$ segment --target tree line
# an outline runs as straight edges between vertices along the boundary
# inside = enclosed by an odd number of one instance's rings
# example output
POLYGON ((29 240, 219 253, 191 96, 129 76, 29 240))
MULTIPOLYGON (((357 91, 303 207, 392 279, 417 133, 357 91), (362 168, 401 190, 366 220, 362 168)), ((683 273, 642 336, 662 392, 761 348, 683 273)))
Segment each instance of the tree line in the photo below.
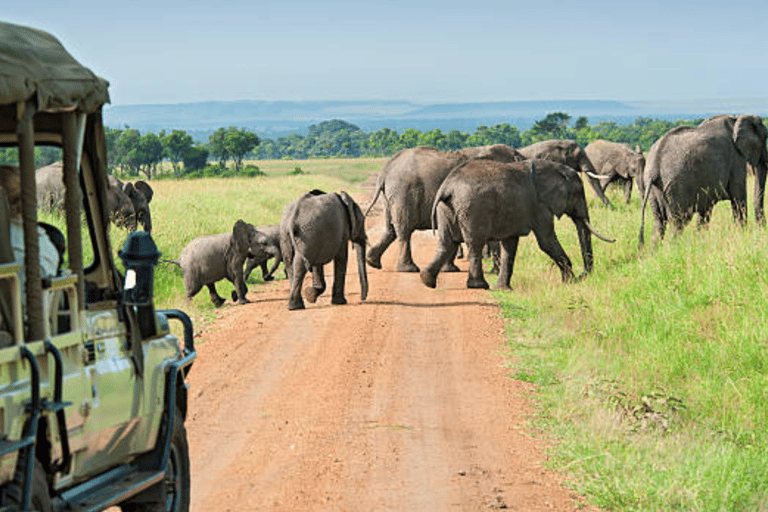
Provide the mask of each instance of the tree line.
MULTIPOLYGON (((620 125, 612 121, 603 121, 590 126, 587 117, 579 117, 574 122, 568 113, 554 112, 535 122, 530 129, 522 131, 506 122, 490 126, 481 125, 471 134, 455 130, 445 133, 438 128, 424 132, 414 129, 405 129, 400 133, 387 127, 368 133, 353 124, 336 119, 310 126, 307 135, 294 134, 274 139, 262 139, 250 130, 235 127, 219 128, 210 135, 207 142, 196 141, 184 130, 178 130, 142 133, 129 127, 121 129, 105 128, 109 171, 126 176, 141 176, 150 180, 159 173, 163 162, 169 162, 174 177, 249 175, 259 174, 258 167, 244 165, 245 160, 330 158, 387 157, 402 149, 425 145, 448 151, 469 147, 502 143, 517 149, 546 139, 571 139, 583 146, 598 139, 627 143, 634 147, 638 144, 646 153, 656 140, 673 127, 684 125, 695 126, 703 119, 669 121, 639 116, 632 125, 620 125)), ((61 159, 60 151, 54 148, 36 149, 36 160, 38 167, 61 159)), ((0 164, 14 164, 18 161, 15 148, 0 148, 0 164)))

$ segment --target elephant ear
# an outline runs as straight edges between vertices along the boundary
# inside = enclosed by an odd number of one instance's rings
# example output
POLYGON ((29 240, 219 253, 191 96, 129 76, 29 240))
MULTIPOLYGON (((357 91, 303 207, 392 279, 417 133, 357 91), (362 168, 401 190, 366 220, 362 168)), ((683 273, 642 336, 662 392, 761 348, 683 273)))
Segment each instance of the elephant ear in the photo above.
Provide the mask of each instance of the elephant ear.
POLYGON ((142 180, 138 180, 133 184, 136 190, 144 195, 146 199, 147 203, 151 202, 153 195, 153 190, 151 186, 147 182, 142 180))
POLYGON ((233 226, 232 246, 235 256, 244 258, 248 255, 250 246, 249 242, 251 229, 255 229, 252 225, 247 223, 240 218, 233 226))
POLYGON ((567 177, 557 165, 540 165, 536 166, 529 160, 535 188, 539 201, 543 203, 552 214, 559 219, 566 210, 568 202, 565 187, 567 181, 567 177))
POLYGON ((355 201, 346 192, 342 191, 337 194, 346 208, 350 225, 350 239, 353 241, 360 241, 361 234, 364 234, 364 217, 361 210, 355 201))
POLYGON ((768 131, 760 118, 749 115, 743 115, 738 117, 733 129, 733 140, 736 147, 751 165, 756 166, 765 165, 766 139, 768 131))

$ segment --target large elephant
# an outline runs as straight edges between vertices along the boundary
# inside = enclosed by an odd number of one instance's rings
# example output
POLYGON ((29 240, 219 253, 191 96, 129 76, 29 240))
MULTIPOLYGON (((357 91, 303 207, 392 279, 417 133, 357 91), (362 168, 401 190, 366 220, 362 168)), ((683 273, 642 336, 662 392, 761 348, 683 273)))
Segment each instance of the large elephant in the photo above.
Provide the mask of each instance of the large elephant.
MULTIPOLYGON (((123 182, 109 174, 107 193, 107 209, 113 223, 119 227, 124 227, 131 231, 135 231, 140 223, 145 231, 151 232, 152 226, 151 215, 149 205, 153 196, 153 189, 146 181, 140 180, 133 182, 123 182)), ((64 194, 62 162, 56 162, 36 170, 37 198, 39 208, 47 212, 63 210, 64 194)))
MULTIPOLYGON (((410 242, 412 233, 416 230, 426 230, 431 228, 431 210, 436 192, 447 175, 456 165, 473 158, 477 158, 505 162, 513 162, 523 160, 522 156, 514 149, 506 145, 497 145, 467 148, 462 150, 448 152, 425 146, 401 150, 387 161, 378 176, 375 194, 366 212, 366 217, 381 194, 385 197, 384 212, 385 232, 380 240, 370 247, 367 256, 367 263, 375 268, 381 268, 381 256, 396 239, 399 243, 399 253, 395 269, 400 272, 418 272, 419 268, 413 261, 410 242)), ((447 264, 452 265, 452 259, 447 264)))
POLYGON ((673 229, 678 233, 696 212, 699 216, 699 225, 705 225, 709 222, 714 205, 721 200, 730 200, 734 219, 743 225, 747 217, 747 163, 755 172, 754 202, 755 216, 757 223, 765 222, 763 207, 768 156, 766 145, 768 132, 760 117, 752 115, 719 115, 707 119, 695 127, 678 127, 669 131, 656 142, 649 151, 643 177, 645 189, 641 218, 640 243, 644 243, 644 212, 649 199, 655 220, 654 224, 657 240, 663 239, 667 222, 672 222, 673 229))
POLYGON ((274 279, 274 274, 282 260, 282 255, 280 245, 279 225, 263 225, 255 228, 260 232, 264 234, 267 238, 269 245, 267 252, 269 257, 265 259, 251 258, 247 258, 244 274, 244 279, 247 281, 254 268, 260 267, 262 272, 263 281, 270 281, 274 279), (267 267, 267 263, 270 258, 274 258, 274 262, 270 270, 267 267))
POLYGON ((625 202, 630 203, 633 180, 637 183, 642 198, 643 194, 642 174, 645 166, 645 158, 638 144, 633 150, 628 144, 608 141, 599 139, 587 145, 584 149, 589 159, 595 167, 596 173, 600 178, 601 189, 604 193, 611 182, 623 182, 625 202))
POLYGON ((284 264, 290 280, 289 310, 304 309, 301 287, 307 271, 311 270, 314 284, 303 291, 307 299, 313 304, 326 287, 323 266, 334 261, 334 278, 331 300, 332 304, 346 304, 344 289, 350 241, 355 246, 357 253, 357 264, 361 290, 361 299, 365 301, 368 291, 368 283, 365 259, 366 234, 364 225, 365 217, 359 205, 345 192, 330 193, 314 190, 290 203, 283 211, 280 224, 280 241, 284 264))
POLYGON ((420 273, 421 280, 428 287, 435 288, 439 271, 459 243, 464 242, 468 245, 469 270, 467 288, 489 288, 482 269, 482 249, 489 241, 499 240, 502 249, 500 270, 496 288, 509 289, 519 238, 533 232, 540 248, 559 266, 564 281, 574 279, 572 263, 558 241, 554 227, 554 218, 566 214, 573 220, 578 233, 584 265, 584 274, 589 273, 593 267, 592 233, 605 241, 611 241, 594 231, 589 222, 589 215, 582 180, 570 166, 556 162, 536 159, 511 164, 482 160, 469 161, 455 168, 444 181, 436 195, 432 211, 433 224, 437 229, 439 240, 434 258, 420 273))
POLYGON ((589 182, 599 199, 607 206, 611 205, 602 188, 594 166, 584 150, 575 141, 569 140, 559 140, 555 139, 542 141, 519 149, 519 153, 523 155, 526 159, 536 159, 549 160, 561 163, 567 165, 577 171, 585 174, 589 182))
POLYGON ((231 232, 197 237, 187 244, 177 260, 163 260, 179 265, 183 271, 185 291, 188 300, 194 297, 204 286, 208 287, 211 300, 216 307, 221 306, 226 300, 217 294, 215 283, 226 278, 236 286, 233 296, 241 305, 250 302, 246 297, 247 289, 244 281, 243 268, 246 258, 266 258, 270 245, 268 239, 251 224, 238 219, 231 232))

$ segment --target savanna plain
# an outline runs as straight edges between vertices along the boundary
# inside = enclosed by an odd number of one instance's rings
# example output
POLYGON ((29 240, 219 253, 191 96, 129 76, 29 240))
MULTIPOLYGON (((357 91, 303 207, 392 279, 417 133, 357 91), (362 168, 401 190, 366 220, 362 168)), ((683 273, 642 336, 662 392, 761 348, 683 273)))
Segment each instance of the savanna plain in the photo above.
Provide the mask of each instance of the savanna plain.
MULTIPOLYGON (((585 187, 593 226, 617 240, 613 245, 594 241, 594 271, 586 278, 566 285, 560 281, 560 273, 531 237, 521 239, 510 291, 485 291, 503 319, 506 341, 502 354, 508 379, 530 383, 532 408, 524 428, 547 447, 546 463, 574 493, 584 497, 583 506, 596 506, 605 510, 677 510, 722 511, 768 510, 768 365, 768 289, 765 265, 768 246, 767 228, 755 225, 753 213, 745 229, 735 226, 728 202, 719 203, 706 230, 690 225, 680 234, 639 249, 640 200, 635 189, 630 205, 624 203, 621 189, 607 189, 614 206, 608 209, 598 201, 590 187, 585 187)), ((362 183, 372 183, 386 158, 251 162, 265 173, 251 178, 160 179, 153 181, 153 236, 164 258, 176 258, 188 241, 200 235, 229 231, 239 217, 256 225, 278 223, 285 204, 311 189, 360 191, 362 183)), ((162 264, 156 269, 155 293, 159 307, 185 309, 193 318, 198 333, 236 307, 230 301, 221 309, 214 308, 204 290, 189 303, 185 300, 181 272, 174 265, 162 264)), ((574 226, 565 217, 555 224, 559 239, 579 271, 580 254, 574 226)), ((112 227, 113 247, 120 248, 126 234, 112 227)), ((257 270, 248 284, 251 291, 265 286, 257 270)), ((219 294, 228 298, 233 287, 227 282, 219 282, 219 294)), ((646 211, 646 239, 651 238, 652 215, 646 211)))

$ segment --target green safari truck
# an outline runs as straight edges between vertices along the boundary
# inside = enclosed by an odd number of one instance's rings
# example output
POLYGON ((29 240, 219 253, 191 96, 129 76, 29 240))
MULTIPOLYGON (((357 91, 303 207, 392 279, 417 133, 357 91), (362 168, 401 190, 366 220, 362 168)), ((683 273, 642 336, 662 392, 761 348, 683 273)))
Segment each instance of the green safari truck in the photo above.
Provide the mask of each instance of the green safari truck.
POLYGON ((187 410, 187 376, 195 356, 192 324, 188 316, 180 310, 156 310, 153 303, 153 271, 160 255, 148 232, 132 232, 118 253, 122 266, 116 263, 109 235, 107 157, 101 107, 109 102, 108 83, 78 63, 51 34, 31 28, 0 22, 0 147, 18 149, 18 166, 0 166, 0 511, 95 511, 118 505, 124 511, 188 511, 190 498, 190 474, 185 422, 187 410), (60 229, 38 221, 34 152, 36 146, 56 146, 62 151, 65 228, 60 229), (51 247, 56 248, 57 265, 43 265, 51 256, 51 247), (178 325, 181 339, 173 334, 170 325, 178 325))

